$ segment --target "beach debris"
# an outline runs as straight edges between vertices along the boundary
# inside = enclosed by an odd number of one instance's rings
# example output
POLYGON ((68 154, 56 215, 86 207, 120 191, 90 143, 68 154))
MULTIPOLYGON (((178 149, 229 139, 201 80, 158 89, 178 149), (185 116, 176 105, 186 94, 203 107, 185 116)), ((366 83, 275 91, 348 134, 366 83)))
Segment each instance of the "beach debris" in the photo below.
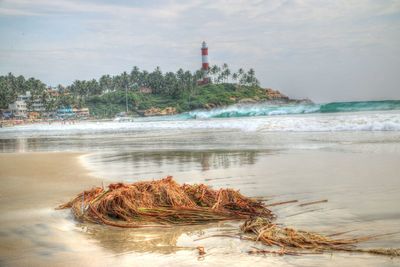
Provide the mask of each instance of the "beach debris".
MULTIPOLYGON (((211 237, 223 237, 236 238, 258 242, 274 249, 263 249, 255 248, 247 253, 252 254, 291 255, 316 254, 326 252, 339 251, 375 254, 396 257, 400 256, 400 249, 382 248, 365 249, 355 247, 359 243, 390 234, 345 238, 336 237, 348 233, 344 232, 329 235, 325 235, 291 228, 275 223, 276 216, 267 207, 297 202, 297 200, 284 201, 267 205, 261 201, 242 195, 239 191, 231 189, 222 189, 216 190, 203 184, 185 184, 181 185, 174 181, 172 176, 168 176, 163 179, 158 180, 138 182, 129 184, 115 183, 108 185, 108 190, 103 187, 96 187, 80 193, 72 200, 60 206, 56 209, 63 209, 70 208, 75 218, 81 221, 126 228, 159 227, 170 227, 174 225, 191 225, 226 220, 244 220, 237 234, 218 234, 197 239, 199 240, 211 237)), ((206 253, 203 246, 197 246, 199 258, 203 259, 206 253)), ((328 200, 322 200, 300 204, 299 206, 304 206, 326 202, 328 200)))
POLYGON ((58 209, 71 208, 73 214, 78 220, 120 227, 132 228, 145 227, 168 227, 175 224, 182 225, 198 224, 215 221, 245 219, 255 216, 272 220, 275 216, 262 202, 243 196, 239 191, 231 189, 223 189, 215 190, 203 184, 196 184, 192 185, 186 184, 180 185, 174 181, 170 175, 163 179, 129 184, 119 183, 109 184, 107 191, 101 187, 96 187, 81 193, 70 201, 58 207, 58 209))
POLYGON ((318 209, 314 209, 306 210, 292 214, 288 215, 286 215, 286 218, 295 216, 300 215, 307 213, 318 211, 324 210, 321 208, 316 208, 318 209))
POLYGON ((272 250, 253 250, 248 252, 252 254, 266 254, 289 255, 298 255, 306 253, 320 253, 328 251, 335 251, 356 252, 369 253, 394 257, 400 255, 400 249, 384 249, 380 248, 376 249, 362 249, 354 247, 356 244, 376 238, 377 236, 368 236, 348 238, 332 238, 332 236, 325 236, 317 233, 292 229, 294 228, 284 227, 279 225, 266 218, 257 217, 257 218, 248 219, 241 225, 241 230, 246 233, 252 233, 252 241, 258 241, 267 246, 280 247, 280 251, 272 250))
POLYGON ((268 207, 276 206, 280 205, 294 203, 298 202, 298 200, 291 200, 287 201, 279 202, 268 204, 265 205, 268 207))
POLYGON ((206 254, 205 250, 203 246, 197 246, 196 248, 198 251, 198 258, 196 258, 200 261, 203 261, 205 258, 206 254))
POLYGON ((300 207, 304 207, 305 206, 317 204, 329 202, 327 201, 329 200, 325 199, 323 200, 322 200, 310 202, 299 204, 300 207))
POLYGON ((206 254, 205 250, 203 246, 197 246, 196 248, 198 251, 199 256, 204 256, 206 254))
POLYGON ((280 256, 286 255, 297 256, 308 254, 321 254, 321 252, 301 252, 290 250, 285 249, 287 248, 283 248, 283 247, 278 250, 266 250, 254 247, 253 246, 253 250, 248 251, 248 254, 268 254, 280 256))

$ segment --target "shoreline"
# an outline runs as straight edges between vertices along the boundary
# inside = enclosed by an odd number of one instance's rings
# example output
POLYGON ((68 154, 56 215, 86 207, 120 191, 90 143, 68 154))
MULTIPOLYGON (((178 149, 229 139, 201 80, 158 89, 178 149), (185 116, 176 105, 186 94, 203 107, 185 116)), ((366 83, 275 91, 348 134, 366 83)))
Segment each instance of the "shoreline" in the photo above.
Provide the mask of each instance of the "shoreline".
MULTIPOLYGON (((137 113, 127 117, 130 118, 146 118, 161 117, 181 115, 187 113, 198 111, 210 111, 214 109, 221 109, 233 106, 260 105, 264 104, 271 105, 287 105, 302 104, 311 105, 316 103, 308 99, 283 99, 261 100, 261 101, 248 98, 250 99, 243 99, 231 105, 216 105, 212 107, 208 108, 200 109, 192 109, 187 111, 175 113, 176 112, 168 113, 170 112, 164 113, 162 112, 166 109, 161 109, 154 107, 150 107, 149 109, 140 111, 134 111, 137 113), (156 112, 149 115, 145 115, 146 112, 150 112, 151 110, 155 110, 156 112)), ((97 122, 112 121, 120 117, 94 118, 86 119, 64 119, 66 120, 58 119, 14 119, 0 120, 0 127, 12 127, 24 125, 41 124, 46 124, 50 125, 54 123, 57 124, 72 124, 84 122, 97 122)))

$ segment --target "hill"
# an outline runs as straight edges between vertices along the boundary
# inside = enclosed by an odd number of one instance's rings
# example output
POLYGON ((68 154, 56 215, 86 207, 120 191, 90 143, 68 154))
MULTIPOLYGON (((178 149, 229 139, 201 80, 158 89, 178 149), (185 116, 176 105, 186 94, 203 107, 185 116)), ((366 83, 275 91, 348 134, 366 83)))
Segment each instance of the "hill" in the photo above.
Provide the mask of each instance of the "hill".
MULTIPOLYGON (((146 116, 165 115, 169 115, 197 109, 209 109, 239 103, 256 103, 271 100, 290 101, 288 97, 275 90, 262 88, 258 86, 240 86, 236 84, 226 83, 220 84, 211 84, 194 87, 193 90, 182 93, 180 97, 176 98, 172 96, 148 93, 142 93, 138 91, 127 93, 128 107, 131 115, 146 116)), ((116 91, 103 94, 104 95, 89 97, 86 101, 86 105, 90 108, 92 116, 101 117, 112 117, 121 112, 126 111, 126 105, 125 92, 121 91, 116 91)))

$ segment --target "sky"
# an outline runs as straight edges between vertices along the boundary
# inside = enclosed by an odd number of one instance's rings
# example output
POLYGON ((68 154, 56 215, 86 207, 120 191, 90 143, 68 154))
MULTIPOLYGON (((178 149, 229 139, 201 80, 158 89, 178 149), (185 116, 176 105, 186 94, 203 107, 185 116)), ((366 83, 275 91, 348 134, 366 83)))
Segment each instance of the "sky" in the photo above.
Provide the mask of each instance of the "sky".
POLYGON ((134 66, 150 71, 160 66, 163 71, 175 71, 181 68, 193 71, 201 67, 200 45, 203 40, 208 43, 210 65, 228 63, 233 72, 241 67, 246 69, 254 68, 262 86, 277 89, 294 98, 309 98, 317 102, 367 100, 400 99, 400 1, 382 0, 334 0, 330 1, 280 0, 206 0, 166 1, 156 0, 138 1, 116 0, 112 1, 100 0, 0 0, 0 76, 9 73, 37 78, 52 86, 59 84, 67 85, 78 79, 96 79, 105 74, 115 75, 125 71, 129 72, 134 66))

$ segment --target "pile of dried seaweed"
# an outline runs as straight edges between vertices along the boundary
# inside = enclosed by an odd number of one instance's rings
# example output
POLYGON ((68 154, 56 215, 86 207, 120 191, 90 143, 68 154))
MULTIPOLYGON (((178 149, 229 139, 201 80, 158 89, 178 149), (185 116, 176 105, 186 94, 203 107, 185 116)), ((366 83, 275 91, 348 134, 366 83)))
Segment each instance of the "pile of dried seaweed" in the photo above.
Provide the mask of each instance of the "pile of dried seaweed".
POLYGON ((70 208, 77 219, 87 221, 121 227, 134 227, 158 226, 176 224, 182 225, 189 224, 196 224, 223 220, 246 219, 254 216, 271 219, 275 216, 260 202, 244 196, 237 191, 230 189, 214 190, 205 185, 180 185, 174 181, 172 177, 168 176, 164 179, 146 182, 138 182, 130 184, 117 183, 108 185, 108 190, 98 187, 83 192, 69 202, 60 206, 59 209, 70 208))
MULTIPOLYGON (((369 240, 375 236, 351 238, 335 238, 305 231, 301 231, 279 225, 273 222, 275 215, 262 202, 244 196, 237 191, 230 189, 224 189, 214 190, 204 184, 194 185, 185 184, 180 185, 174 181, 172 176, 159 180, 128 184, 118 183, 109 185, 107 190, 97 187, 81 193, 69 202, 58 207, 60 209, 70 208, 76 218, 80 220, 120 227, 132 228, 145 227, 167 227, 171 225, 190 225, 225 220, 246 220, 241 227, 242 232, 247 233, 247 239, 261 242, 267 246, 280 248, 280 250, 254 250, 249 253, 266 253, 284 255, 294 255, 335 251, 362 252, 392 256, 400 256, 400 249, 360 249, 354 246, 360 242, 369 240)), ((294 202, 298 200, 271 204, 269 206, 294 202)), ((327 202, 325 200, 311 203, 327 202)))

